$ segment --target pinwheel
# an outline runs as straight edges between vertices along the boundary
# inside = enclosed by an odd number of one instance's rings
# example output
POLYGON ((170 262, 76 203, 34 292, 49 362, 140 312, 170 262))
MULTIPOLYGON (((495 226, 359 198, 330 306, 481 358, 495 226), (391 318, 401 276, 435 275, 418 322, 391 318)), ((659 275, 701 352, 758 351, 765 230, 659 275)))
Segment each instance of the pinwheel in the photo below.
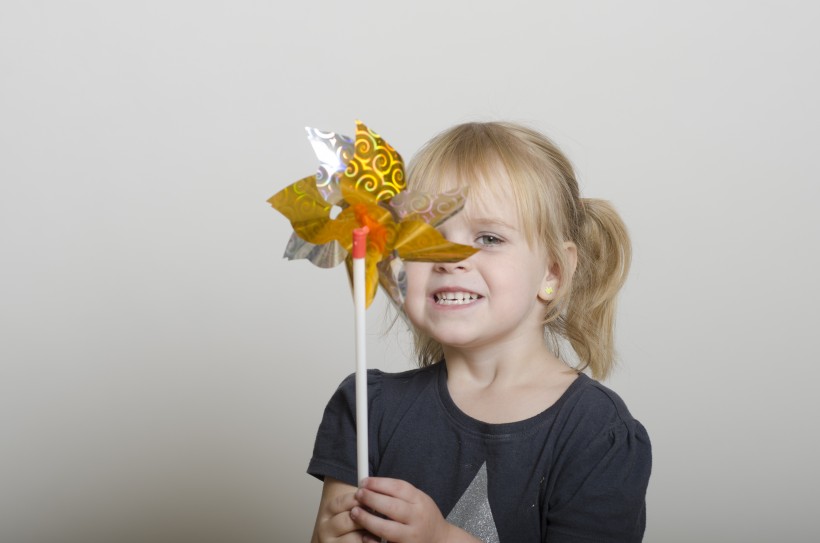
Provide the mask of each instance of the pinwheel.
POLYGON ((294 231, 284 253, 287 259, 305 258, 321 267, 333 267, 345 261, 353 284, 356 313, 356 359, 357 446, 359 481, 367 476, 366 367, 364 349, 364 311, 372 304, 379 282, 399 306, 403 303, 406 287, 402 261, 458 262, 474 254, 477 249, 447 241, 435 227, 460 210, 465 202, 461 190, 438 195, 407 190, 402 158, 386 141, 358 121, 355 142, 345 136, 308 128, 308 137, 320 162, 318 173, 299 180, 283 189, 267 201, 289 219, 294 231))

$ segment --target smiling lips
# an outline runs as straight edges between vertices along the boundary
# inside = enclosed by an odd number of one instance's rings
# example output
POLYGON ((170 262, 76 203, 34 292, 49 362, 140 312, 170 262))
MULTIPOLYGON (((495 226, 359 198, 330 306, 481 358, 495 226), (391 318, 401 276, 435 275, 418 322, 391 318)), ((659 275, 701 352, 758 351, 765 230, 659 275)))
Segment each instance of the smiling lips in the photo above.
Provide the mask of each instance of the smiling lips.
POLYGON ((482 297, 476 293, 465 291, 441 291, 435 293, 433 296, 435 303, 439 305, 462 305, 471 303, 482 297))

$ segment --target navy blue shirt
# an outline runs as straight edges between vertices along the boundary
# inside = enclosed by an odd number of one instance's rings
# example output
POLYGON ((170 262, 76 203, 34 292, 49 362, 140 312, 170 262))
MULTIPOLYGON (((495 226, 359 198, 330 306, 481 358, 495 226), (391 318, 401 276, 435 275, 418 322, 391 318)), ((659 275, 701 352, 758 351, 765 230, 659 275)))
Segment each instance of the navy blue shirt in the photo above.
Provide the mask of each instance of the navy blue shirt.
MULTIPOLYGON (((634 542, 641 541, 645 526, 645 495, 651 468, 651 443, 643 426, 631 416, 622 400, 612 391, 581 373, 556 403, 530 419, 504 424, 489 424, 469 417, 457 407, 448 393, 446 365, 441 363, 429 367, 391 375, 372 369, 368 375, 370 475, 403 479, 431 496, 447 519, 488 543, 634 542)), ((355 385, 352 375, 345 379, 327 404, 307 473, 321 478, 328 476, 356 486, 355 385)))

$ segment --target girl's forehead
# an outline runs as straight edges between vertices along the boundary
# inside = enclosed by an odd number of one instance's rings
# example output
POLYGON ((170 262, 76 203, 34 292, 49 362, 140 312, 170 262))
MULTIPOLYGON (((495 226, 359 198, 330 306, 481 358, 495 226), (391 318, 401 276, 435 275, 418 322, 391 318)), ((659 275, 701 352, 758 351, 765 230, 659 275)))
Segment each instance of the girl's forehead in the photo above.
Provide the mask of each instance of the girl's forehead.
POLYGON ((430 168, 420 181, 418 188, 426 192, 441 193, 462 190, 465 196, 465 206, 459 214, 469 221, 481 220, 485 222, 495 220, 508 224, 520 231, 529 231, 525 224, 526 220, 523 213, 522 205, 518 198, 515 186, 501 160, 497 158, 489 158, 485 155, 482 160, 455 164, 451 163, 444 167, 430 168))
POLYGON ((500 198, 509 198, 512 191, 512 183, 505 169, 499 163, 492 163, 483 167, 472 166, 468 168, 450 168, 435 181, 437 191, 451 191, 459 189, 464 191, 468 199, 477 202, 488 203, 500 198))
POLYGON ((496 221, 510 226, 520 230, 522 226, 521 216, 517 203, 510 192, 498 193, 479 187, 474 187, 467 191, 464 207, 462 211, 464 218, 470 221, 480 221, 489 222, 496 221))

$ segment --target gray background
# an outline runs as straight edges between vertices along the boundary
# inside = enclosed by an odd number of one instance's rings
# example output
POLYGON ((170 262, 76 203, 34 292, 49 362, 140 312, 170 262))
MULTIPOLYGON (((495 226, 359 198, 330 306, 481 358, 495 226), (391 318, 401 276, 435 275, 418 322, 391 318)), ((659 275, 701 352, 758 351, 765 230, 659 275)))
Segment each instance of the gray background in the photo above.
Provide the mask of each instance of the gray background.
MULTIPOLYGON (((613 199, 633 232, 635 263, 620 306, 619 342, 623 365, 610 382, 652 434, 656 462, 648 496, 647 541, 816 541, 816 397, 818 190, 819 10, 813 2, 440 2, 43 2, 0 3, 0 539, 4 542, 287 542, 308 540, 321 485, 304 473, 325 401, 353 366, 351 303, 345 273, 280 258, 291 227, 264 200, 317 167, 303 125, 352 134, 355 118, 363 119, 408 158, 434 133, 462 121, 500 119, 526 122, 552 136, 576 163, 585 195, 613 199)), ((385 335, 385 296, 381 294, 369 314, 369 364, 392 371, 411 367, 410 356, 399 326, 385 335)))

